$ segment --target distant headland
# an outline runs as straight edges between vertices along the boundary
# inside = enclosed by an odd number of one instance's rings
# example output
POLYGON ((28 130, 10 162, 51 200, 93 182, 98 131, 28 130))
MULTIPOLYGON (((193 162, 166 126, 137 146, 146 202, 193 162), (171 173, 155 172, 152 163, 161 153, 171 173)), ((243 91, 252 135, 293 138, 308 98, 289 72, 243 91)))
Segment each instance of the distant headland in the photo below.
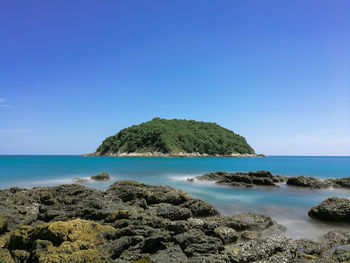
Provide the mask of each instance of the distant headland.
POLYGON ((249 145, 244 137, 239 135, 228 129, 222 127, 215 123, 180 119, 163 119, 157 117, 149 121, 123 129, 116 134, 106 138, 94 153, 84 154, 84 156, 141 157, 260 157, 265 155, 255 153, 254 149, 249 145))

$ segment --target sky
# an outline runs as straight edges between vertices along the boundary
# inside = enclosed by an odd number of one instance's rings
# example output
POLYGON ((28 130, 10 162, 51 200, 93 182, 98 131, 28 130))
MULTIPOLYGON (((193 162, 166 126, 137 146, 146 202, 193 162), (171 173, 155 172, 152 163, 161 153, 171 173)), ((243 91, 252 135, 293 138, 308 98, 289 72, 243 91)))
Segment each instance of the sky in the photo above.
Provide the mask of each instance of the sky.
POLYGON ((275 0, 219 1, 195 0, 101 1, 79 0, 27 1, 3 0, 0 9, 0 154, 80 154, 94 151, 103 139, 129 126, 150 120, 154 117, 188 119, 215 122, 244 136, 257 153, 272 155, 350 155, 350 1, 346 0, 275 0))

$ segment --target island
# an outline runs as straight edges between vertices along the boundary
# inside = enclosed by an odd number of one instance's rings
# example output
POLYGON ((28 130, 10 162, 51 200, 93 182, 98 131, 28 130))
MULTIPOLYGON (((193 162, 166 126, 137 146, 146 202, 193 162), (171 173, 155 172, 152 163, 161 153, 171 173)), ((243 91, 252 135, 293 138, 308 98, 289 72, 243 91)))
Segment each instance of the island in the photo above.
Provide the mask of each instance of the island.
POLYGON ((136 157, 140 156, 179 157, 198 157, 221 156, 228 157, 259 157, 263 154, 256 154, 253 148, 247 142, 245 138, 228 129, 222 127, 215 123, 181 119, 173 119, 169 120, 156 117, 149 121, 123 129, 114 135, 106 138, 94 153, 84 154, 84 156, 132 156, 136 157))

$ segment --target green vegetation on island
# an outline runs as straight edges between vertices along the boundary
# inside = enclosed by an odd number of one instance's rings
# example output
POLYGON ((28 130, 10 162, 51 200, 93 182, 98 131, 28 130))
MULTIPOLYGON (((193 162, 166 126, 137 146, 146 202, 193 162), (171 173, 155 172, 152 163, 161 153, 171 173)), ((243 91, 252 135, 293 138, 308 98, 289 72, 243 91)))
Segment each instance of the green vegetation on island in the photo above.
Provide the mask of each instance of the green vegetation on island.
POLYGON ((215 123, 190 120, 176 119, 169 120, 158 118, 154 118, 150 121, 132 126, 124 129, 113 136, 107 137, 97 149, 95 154, 100 155, 108 155, 122 153, 139 153, 158 152, 166 154, 189 153, 195 153, 212 155, 249 154, 255 154, 254 150, 247 142, 245 138, 228 129, 222 127, 215 123))

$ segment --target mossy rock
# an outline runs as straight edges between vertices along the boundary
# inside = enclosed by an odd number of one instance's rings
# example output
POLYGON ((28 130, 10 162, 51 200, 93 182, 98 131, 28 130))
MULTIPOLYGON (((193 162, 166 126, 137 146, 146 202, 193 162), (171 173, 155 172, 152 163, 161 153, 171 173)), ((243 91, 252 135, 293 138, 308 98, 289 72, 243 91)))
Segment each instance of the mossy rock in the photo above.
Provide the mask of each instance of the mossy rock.
POLYGON ((115 222, 117 220, 123 219, 127 219, 131 218, 133 214, 128 210, 115 210, 114 212, 109 215, 106 219, 106 222, 115 222))
POLYGON ((114 234, 115 230, 112 226, 106 225, 101 225, 95 222, 79 219, 64 222, 59 221, 33 227, 29 226, 22 226, 17 229, 12 231, 5 247, 13 251, 19 249, 30 250, 32 258, 36 260, 33 262, 48 262, 52 263, 59 262, 108 262, 109 256, 105 250, 98 247, 105 243, 107 237, 114 234))
POLYGON ((0 251, 0 260, 1 260, 0 262, 3 263, 15 263, 15 262, 10 253, 9 250, 5 249, 1 250, 0 251))

